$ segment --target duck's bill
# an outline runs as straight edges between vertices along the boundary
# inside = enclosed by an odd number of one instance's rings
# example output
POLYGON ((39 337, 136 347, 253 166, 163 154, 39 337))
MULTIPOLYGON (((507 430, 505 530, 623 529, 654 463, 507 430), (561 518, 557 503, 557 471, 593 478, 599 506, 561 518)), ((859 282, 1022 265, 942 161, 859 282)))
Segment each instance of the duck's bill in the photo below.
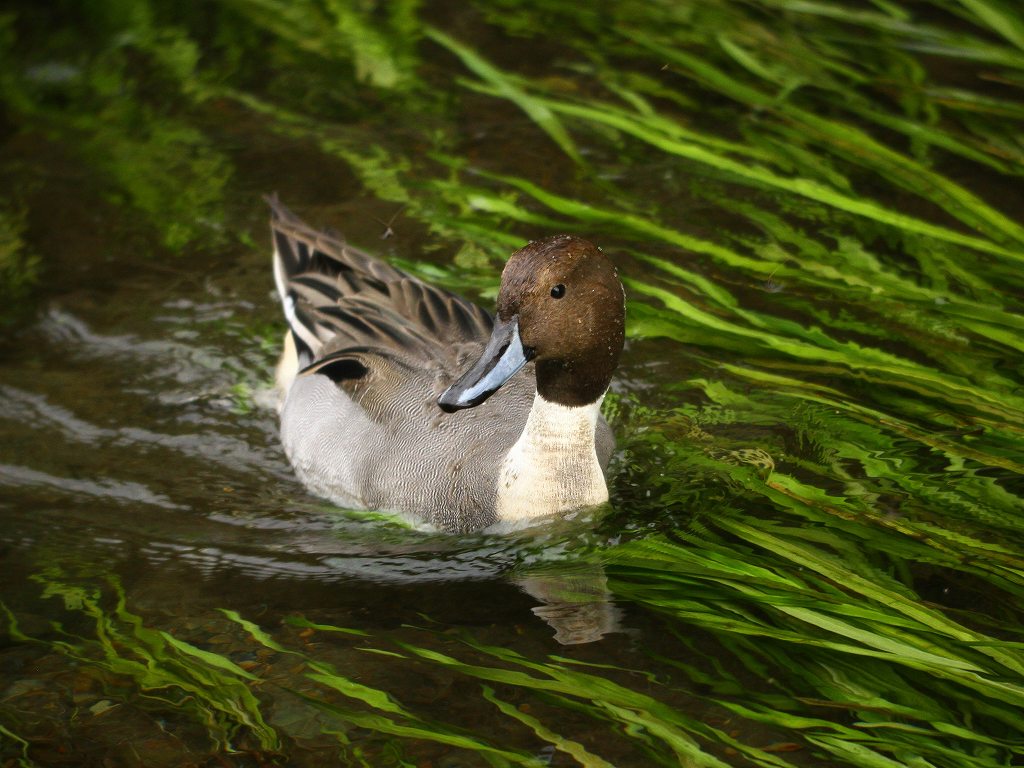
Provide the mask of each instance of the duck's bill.
POLYGON ((478 405, 488 398, 526 364, 533 355, 532 351, 524 349, 519 335, 518 318, 514 316, 506 322, 496 318, 492 334, 479 360, 438 398, 438 404, 444 411, 449 412, 478 405))

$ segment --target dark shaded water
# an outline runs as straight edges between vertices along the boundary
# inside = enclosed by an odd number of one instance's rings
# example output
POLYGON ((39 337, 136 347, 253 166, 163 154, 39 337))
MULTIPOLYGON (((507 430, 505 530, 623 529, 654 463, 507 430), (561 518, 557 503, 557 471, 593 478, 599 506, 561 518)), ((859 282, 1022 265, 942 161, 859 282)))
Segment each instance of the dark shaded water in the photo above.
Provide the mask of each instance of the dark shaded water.
MULTIPOLYGON (((915 55, 913 32, 872 18, 870 57, 822 17, 799 23, 771 3, 634 7, 616 17, 638 41, 613 48, 606 20, 554 3, 470 7, 238 2, 184 9, 145 3, 18 8, 0 24, 8 44, 0 126, 7 326, 0 350, 0 562, 5 633, 0 650, 0 765, 729 765, 1013 765, 1024 749, 1024 661, 1017 646, 1024 610, 1020 276, 1023 148, 1009 127, 1020 113, 1020 62, 992 30, 956 31, 1002 66, 967 110, 928 118, 978 84, 974 64, 915 55), (528 237, 569 228, 603 242, 629 281, 631 338, 607 408, 619 435, 610 508, 515 534, 453 537, 331 507, 304 492, 279 449, 270 379, 284 325, 273 296, 264 193, 274 190, 304 217, 490 305, 503 254, 528 237), (685 130, 704 134, 694 146, 821 187, 780 190, 775 181, 636 141, 628 128, 586 123, 565 140, 523 92, 586 106, 607 90, 685 130), (804 72, 791 100, 753 107, 735 87, 642 44, 642 35, 677 34, 680 47, 742 78, 742 54, 722 64, 731 33, 776 66, 804 72), (901 160, 882 155, 786 107, 870 128, 901 160), (500 99, 487 72, 426 27, 430 23, 532 84, 511 77, 500 99), (850 90, 813 80, 819 67, 786 58, 813 45, 837 79, 859 65, 867 85, 850 90), (872 111, 913 122, 913 130, 872 122, 872 111), (967 146, 935 149, 928 130, 967 146), (916 218, 892 222, 860 203, 916 218)), ((921 22, 959 30, 944 2, 919 7, 921 22)))

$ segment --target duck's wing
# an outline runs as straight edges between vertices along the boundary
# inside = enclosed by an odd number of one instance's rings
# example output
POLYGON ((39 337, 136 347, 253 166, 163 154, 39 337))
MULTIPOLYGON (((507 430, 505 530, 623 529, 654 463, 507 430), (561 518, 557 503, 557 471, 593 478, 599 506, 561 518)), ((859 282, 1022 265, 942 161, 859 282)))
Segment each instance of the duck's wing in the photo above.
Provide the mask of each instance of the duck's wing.
POLYGON ((360 358, 371 352, 408 361, 422 360, 437 363, 452 360, 465 345, 486 342, 494 322, 489 313, 465 299, 421 281, 344 242, 342 238, 310 228, 274 197, 266 198, 272 209, 271 227, 273 232, 275 281, 295 340, 301 369, 313 366, 328 357, 341 358, 349 349, 360 358))

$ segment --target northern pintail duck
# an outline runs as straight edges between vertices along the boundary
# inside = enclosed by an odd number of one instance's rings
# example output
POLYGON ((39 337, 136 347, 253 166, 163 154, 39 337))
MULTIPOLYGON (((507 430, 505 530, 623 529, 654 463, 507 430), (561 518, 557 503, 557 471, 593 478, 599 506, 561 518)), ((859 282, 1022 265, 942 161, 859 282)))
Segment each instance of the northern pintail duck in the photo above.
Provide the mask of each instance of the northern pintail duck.
POLYGON ((476 530, 497 523, 521 524, 546 515, 601 504, 609 498, 604 474, 615 440, 599 409, 624 345, 624 291, 613 264, 596 246, 576 236, 562 235, 530 243, 512 254, 503 271, 495 318, 475 304, 384 263, 332 235, 313 230, 272 197, 275 281, 290 328, 278 371, 282 443, 299 478, 311 491, 347 508, 401 511, 452 531, 476 530))

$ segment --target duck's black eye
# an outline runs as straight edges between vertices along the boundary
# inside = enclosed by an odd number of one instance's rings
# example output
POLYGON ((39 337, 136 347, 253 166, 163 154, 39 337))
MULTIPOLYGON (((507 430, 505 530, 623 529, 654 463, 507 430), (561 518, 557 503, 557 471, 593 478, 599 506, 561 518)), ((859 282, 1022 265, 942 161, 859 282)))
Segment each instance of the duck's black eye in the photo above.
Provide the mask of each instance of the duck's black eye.
POLYGON ((558 299, 562 298, 565 294, 565 288, 564 284, 557 284, 553 286, 550 293, 553 298, 558 299))

